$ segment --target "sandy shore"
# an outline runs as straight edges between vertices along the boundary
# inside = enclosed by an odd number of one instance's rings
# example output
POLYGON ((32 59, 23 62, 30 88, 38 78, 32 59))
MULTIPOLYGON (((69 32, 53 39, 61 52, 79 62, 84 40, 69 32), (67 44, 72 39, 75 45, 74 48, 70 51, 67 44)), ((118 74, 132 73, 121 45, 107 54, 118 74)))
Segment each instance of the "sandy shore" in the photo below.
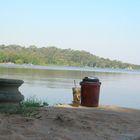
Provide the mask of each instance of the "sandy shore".
POLYGON ((25 117, 18 115, 12 115, 0 114, 0 140, 140 140, 140 110, 136 110, 130 109, 111 106, 101 106, 98 108, 92 108, 80 107, 76 108, 68 105, 60 105, 56 107, 49 107, 40 109, 36 119, 34 118, 25 117))

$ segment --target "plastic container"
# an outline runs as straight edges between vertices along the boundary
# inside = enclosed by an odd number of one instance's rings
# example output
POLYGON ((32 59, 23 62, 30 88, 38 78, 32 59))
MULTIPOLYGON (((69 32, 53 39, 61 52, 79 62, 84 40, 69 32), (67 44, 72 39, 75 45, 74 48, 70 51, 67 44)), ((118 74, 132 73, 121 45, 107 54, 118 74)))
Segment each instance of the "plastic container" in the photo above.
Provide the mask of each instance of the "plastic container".
POLYGON ((101 83, 98 78, 91 78, 85 77, 81 83, 80 82, 81 88, 81 104, 82 106, 93 107, 98 107, 99 103, 99 101, 100 87, 101 83))
POLYGON ((73 94, 73 106, 79 106, 80 104, 80 100, 81 92, 81 88, 79 87, 74 87, 72 88, 73 94))

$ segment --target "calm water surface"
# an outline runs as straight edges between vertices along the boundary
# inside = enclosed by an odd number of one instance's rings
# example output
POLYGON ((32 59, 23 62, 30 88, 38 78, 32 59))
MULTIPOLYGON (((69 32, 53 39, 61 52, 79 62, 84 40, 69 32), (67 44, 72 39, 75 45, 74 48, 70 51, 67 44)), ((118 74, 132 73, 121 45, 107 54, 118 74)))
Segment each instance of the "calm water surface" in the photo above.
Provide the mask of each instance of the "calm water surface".
POLYGON ((113 105, 121 106, 126 107, 136 108, 140 109, 140 76, 140 72, 138 71, 125 71, 119 70, 115 71, 110 69, 99 69, 87 68, 65 67, 45 67, 39 66, 17 65, 0 65, 0 78, 11 78, 20 79, 24 80, 24 84, 20 87, 20 90, 25 97, 26 98, 33 96, 34 96, 42 100, 46 101, 46 99, 50 106, 51 105, 58 103, 71 103, 72 101, 72 87, 74 87, 74 81, 75 79, 78 87, 81 80, 86 76, 94 77, 98 77, 100 80, 102 84, 101 83, 100 100, 100 104, 113 105))

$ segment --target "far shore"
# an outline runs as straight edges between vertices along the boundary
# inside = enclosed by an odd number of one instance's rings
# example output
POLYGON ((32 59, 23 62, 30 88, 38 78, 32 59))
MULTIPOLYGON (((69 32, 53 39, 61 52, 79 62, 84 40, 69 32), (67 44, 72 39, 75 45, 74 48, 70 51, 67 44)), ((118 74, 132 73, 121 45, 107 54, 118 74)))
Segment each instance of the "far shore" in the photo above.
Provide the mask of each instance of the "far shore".
POLYGON ((31 63, 29 64, 17 64, 9 62, 10 63, 0 63, 0 67, 9 68, 20 68, 35 69, 42 69, 57 70, 65 70, 69 71, 67 70, 82 71, 91 71, 100 72, 115 73, 126 73, 139 72, 140 70, 138 69, 133 69, 127 68, 129 69, 124 68, 126 69, 116 68, 104 68, 96 67, 80 66, 76 66, 60 65, 35 65, 31 63))

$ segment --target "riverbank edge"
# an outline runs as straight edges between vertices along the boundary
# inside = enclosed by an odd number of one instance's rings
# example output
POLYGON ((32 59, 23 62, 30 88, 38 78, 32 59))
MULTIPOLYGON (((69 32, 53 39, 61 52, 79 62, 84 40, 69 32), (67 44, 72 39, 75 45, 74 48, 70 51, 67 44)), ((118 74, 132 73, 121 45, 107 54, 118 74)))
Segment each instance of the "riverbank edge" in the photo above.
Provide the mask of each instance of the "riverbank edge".
POLYGON ((52 140, 60 140, 58 139, 64 140, 68 139, 71 140, 75 139, 79 139, 83 140, 87 138, 87 139, 92 140, 92 139, 97 140, 101 139, 104 140, 108 139, 109 140, 138 140, 140 137, 139 131, 140 129, 140 110, 109 105, 101 105, 95 108, 91 107, 85 107, 81 106, 77 107, 67 104, 60 104, 50 107, 40 107, 38 114, 39 118, 25 117, 20 115, 12 114, 0 114, 0 139, 8 140, 9 138, 12 140, 27 140, 30 136, 30 140, 43 140, 47 139, 52 140))

